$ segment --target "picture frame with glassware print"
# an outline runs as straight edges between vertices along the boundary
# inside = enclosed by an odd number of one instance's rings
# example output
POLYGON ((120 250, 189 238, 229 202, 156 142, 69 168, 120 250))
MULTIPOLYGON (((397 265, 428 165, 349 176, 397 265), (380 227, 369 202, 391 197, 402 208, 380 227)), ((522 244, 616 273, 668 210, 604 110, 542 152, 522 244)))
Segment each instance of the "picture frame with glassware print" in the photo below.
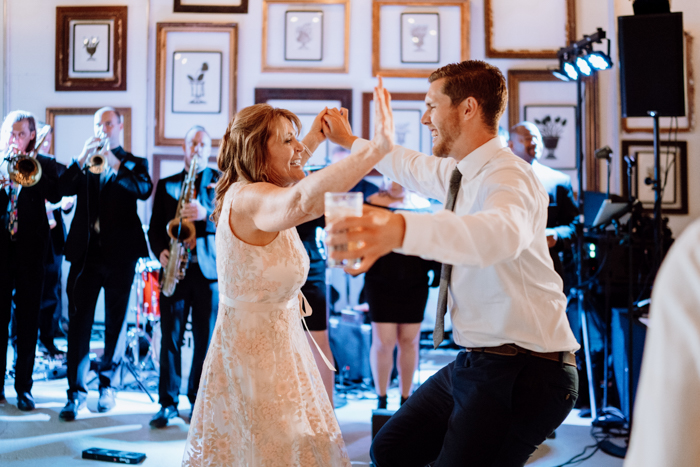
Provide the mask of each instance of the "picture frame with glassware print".
POLYGON ((347 73, 349 68, 350 20, 350 0, 262 0, 263 12, 261 66, 262 72, 305 73, 347 73))
MULTIPOLYGON (((297 139, 302 140, 307 133, 314 119, 324 107, 333 108, 345 108, 352 113, 352 89, 346 89, 275 88, 255 88, 255 104, 268 103, 274 107, 287 109, 293 112, 300 118, 303 127, 297 139)), ((314 170, 324 167, 332 162, 334 153, 343 151, 343 148, 327 140, 317 148, 305 166, 305 170, 314 170)))
POLYGON ((203 126, 211 136, 214 148, 218 145, 236 111, 237 51, 237 37, 238 27, 236 23, 156 23, 156 99, 155 146, 179 146, 183 144, 185 134, 193 124, 193 114, 196 114, 196 123, 203 126), (181 63, 186 57, 187 63, 181 63))
POLYGON ((372 76, 395 77, 427 77, 436 69, 448 64, 468 60, 470 55, 469 46, 470 13, 468 0, 431 0, 415 1, 375 0, 372 5, 373 10, 372 19, 373 40, 372 45, 372 76), (419 35, 412 34, 409 20, 420 20, 426 27, 424 36, 422 28, 419 35), (419 41, 422 45, 420 53, 415 46, 419 41))
MULTIPOLYGON (((391 97, 392 111, 394 115, 395 143, 401 146, 426 154, 432 154, 432 139, 429 128, 420 122, 425 109, 425 93, 416 93, 392 93, 391 97)), ((361 95, 363 99, 362 110, 362 138, 371 139, 374 133, 374 104, 372 92, 366 92, 361 95)))
POLYGON ((55 78, 55 91, 125 91, 127 87, 127 30, 128 6, 78 6, 72 7, 57 6, 56 11, 55 78))

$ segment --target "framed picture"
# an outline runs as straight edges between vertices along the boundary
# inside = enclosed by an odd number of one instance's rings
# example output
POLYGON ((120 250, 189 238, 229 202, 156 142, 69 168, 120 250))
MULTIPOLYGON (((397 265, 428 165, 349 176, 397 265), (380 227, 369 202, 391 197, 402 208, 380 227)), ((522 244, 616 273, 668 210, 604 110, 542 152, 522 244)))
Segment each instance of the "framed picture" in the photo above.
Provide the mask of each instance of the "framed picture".
POLYGON ((248 13, 248 0, 174 0, 173 12, 204 13, 248 13))
POLYGON ((285 12, 285 61, 321 61, 323 58, 323 11, 309 11, 289 10, 285 12))
POLYGON ((576 106, 572 105, 525 105, 524 110, 524 119, 535 124, 540 131, 544 148, 539 162, 552 168, 559 169, 576 169, 576 134, 575 130, 576 106))
POLYGON ((427 77, 436 69, 449 63, 460 62, 469 59, 469 2, 465 0, 430 0, 416 1, 374 0, 373 5, 372 28, 373 33, 372 56, 372 68, 373 76, 380 74, 385 77, 427 77))
POLYGON ((237 23, 157 23, 156 52, 156 111, 155 146, 179 146, 183 144, 185 132, 195 124, 203 126, 211 135, 213 147, 218 145, 236 111, 237 45, 237 23))
POLYGON ((270 72, 348 73, 349 67, 350 0, 263 0, 262 55, 262 72, 270 72))
MULTIPOLYGON (((684 68, 686 75, 686 87, 685 91, 686 99, 686 117, 660 117, 659 121, 660 132, 664 133, 673 132, 679 132, 684 133, 693 131, 695 127, 695 100, 694 73, 692 61, 693 53, 693 38, 688 32, 684 32, 685 57, 684 64, 684 68)), ((628 133, 641 132, 645 132, 649 133, 653 132, 653 117, 629 117, 627 118, 622 118, 622 130, 628 133)))
POLYGON ((126 91, 127 6, 85 7, 56 7, 55 91, 126 91))
MULTIPOLYGON (((425 107, 425 93, 392 93, 392 107, 395 130, 394 140, 396 144, 427 154, 432 154, 432 140, 429 128, 421 124, 421 120, 425 107)), ((363 99, 362 138, 371 139, 374 134, 374 108, 373 93, 367 92, 362 95, 363 99)))
MULTIPOLYGON (((687 141, 660 141, 660 162, 661 184, 664 189, 661 200, 662 212, 669 214, 688 214, 688 180, 687 157, 687 141)), ((622 140, 622 162, 623 166, 621 170, 622 178, 622 193, 624 197, 629 196, 628 179, 624 156, 628 156, 636 160, 636 164, 631 185, 632 195, 641 202, 646 212, 652 213, 656 196, 651 184, 646 183, 647 179, 654 180, 654 160, 653 141, 622 140)))
POLYGON ((439 45, 440 41, 439 28, 440 18, 438 13, 401 13, 401 63, 439 63, 440 59, 440 49, 439 45))
POLYGON ((557 52, 560 48, 565 47, 576 40, 575 0, 520 0, 515 2, 511 0, 484 0, 486 57, 493 58, 557 58, 557 52))
MULTIPOLYGON (((94 135, 94 113, 102 107, 84 108, 61 108, 51 107, 46 109, 45 120, 53 129, 53 138, 48 152, 54 155, 57 161, 65 165, 69 165, 73 157, 80 154, 86 140, 94 135)), ((126 151, 131 152, 131 107, 115 107, 121 116, 123 127, 121 138, 121 145, 126 151)))
POLYGON ((204 113, 217 114, 221 113, 222 81, 222 52, 198 52, 176 51, 173 53, 172 88, 172 113, 188 113, 193 114, 204 113))
MULTIPOLYGON (((507 74, 508 98, 508 128, 525 119, 525 106, 571 106, 575 107, 577 98, 576 83, 562 81, 553 76, 549 70, 538 70, 534 69, 522 70, 510 69, 507 74)), ((600 115, 598 74, 584 79, 583 134, 584 158, 584 189, 590 191, 600 191, 601 184, 600 165, 593 155, 593 151, 601 146, 600 141, 600 115)), ((572 184, 577 185, 577 173, 573 170, 568 172, 563 169, 566 174, 572 176, 572 184)), ((571 128, 575 129, 575 117, 571 122, 571 128)), ((575 162, 570 167, 577 167, 575 162)), ((575 185, 574 190, 579 190, 575 185)))
MULTIPOLYGON (((299 141, 305 137, 315 117, 324 107, 335 108, 343 107, 352 112, 352 89, 299 89, 277 88, 255 88, 255 103, 268 103, 274 107, 287 109, 293 112, 300 118, 302 125, 299 141)), ((324 167, 332 162, 333 154, 337 152, 348 152, 343 148, 327 140, 314 151, 305 168, 311 170, 324 167)))

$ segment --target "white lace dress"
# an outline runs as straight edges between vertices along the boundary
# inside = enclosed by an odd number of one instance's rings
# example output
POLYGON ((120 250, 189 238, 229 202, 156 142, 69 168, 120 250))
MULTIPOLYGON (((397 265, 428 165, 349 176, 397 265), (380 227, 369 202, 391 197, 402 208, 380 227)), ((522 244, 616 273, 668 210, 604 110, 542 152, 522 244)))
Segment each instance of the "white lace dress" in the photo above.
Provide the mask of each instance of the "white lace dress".
POLYGON ((183 466, 238 466, 242 467, 303 466, 350 466, 338 424, 323 385, 300 321, 299 294, 309 269, 308 257, 295 228, 280 232, 272 243, 265 246, 253 246, 236 238, 229 225, 230 206, 245 182, 237 182, 231 186, 225 197, 216 236, 217 261, 220 295, 218 318, 206 359, 188 436, 183 466))

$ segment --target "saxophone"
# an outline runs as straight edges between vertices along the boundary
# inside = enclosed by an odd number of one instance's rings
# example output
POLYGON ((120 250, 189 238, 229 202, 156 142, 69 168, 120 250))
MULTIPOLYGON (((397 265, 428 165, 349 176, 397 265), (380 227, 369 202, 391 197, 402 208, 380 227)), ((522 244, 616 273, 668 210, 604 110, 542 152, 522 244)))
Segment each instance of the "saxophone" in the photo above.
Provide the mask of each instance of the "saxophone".
POLYGON ((184 279, 188 265, 190 252, 186 244, 196 239, 196 229, 193 221, 181 218, 181 211, 185 204, 191 202, 194 197, 197 171, 197 157, 193 157, 189 170, 183 182, 175 216, 167 225, 166 229, 170 239, 169 260, 162 277, 161 284, 161 292, 168 297, 172 296, 179 281, 184 279))

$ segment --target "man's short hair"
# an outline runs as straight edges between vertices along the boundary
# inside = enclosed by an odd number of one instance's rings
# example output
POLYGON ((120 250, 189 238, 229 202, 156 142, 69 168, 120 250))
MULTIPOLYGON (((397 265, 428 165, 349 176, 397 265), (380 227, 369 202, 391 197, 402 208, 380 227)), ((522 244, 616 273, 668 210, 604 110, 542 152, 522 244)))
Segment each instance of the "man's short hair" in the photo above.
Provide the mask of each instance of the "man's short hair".
POLYGON ((35 148, 36 138, 36 120, 31 112, 20 110, 11 111, 5 118, 0 129, 0 137, 2 141, 2 144, 6 144, 12 132, 12 127, 14 124, 24 120, 28 120, 28 127, 30 132, 35 132, 35 137, 30 140, 25 151, 30 152, 35 148))
POLYGON ((185 142, 189 141, 192 138, 197 134, 195 133, 201 132, 205 133, 209 138, 211 142, 211 137, 207 131, 203 126, 199 125, 195 125, 189 129, 185 135, 185 142))
POLYGON ((498 68, 482 61, 476 60, 470 60, 459 63, 448 64, 434 71, 429 78, 430 83, 440 79, 445 79, 442 92, 450 97, 452 105, 458 105, 469 97, 474 97, 481 108, 483 121, 488 128, 497 131, 499 120, 505 109, 508 95, 505 78, 498 68))
POLYGON ((515 138, 516 135, 521 134, 521 130, 527 130, 531 134, 538 139, 539 143, 539 148, 536 152, 535 156, 538 160, 541 157, 543 148, 543 141, 541 133, 539 129, 536 125, 531 122, 527 121, 521 121, 514 125, 510 128, 508 134, 511 141, 515 138))
POLYGON ((105 112, 110 111, 115 113, 120 123, 122 122, 122 118, 121 113, 115 108, 110 106, 106 106, 99 109, 95 112, 95 115, 100 114, 100 115, 105 112))

